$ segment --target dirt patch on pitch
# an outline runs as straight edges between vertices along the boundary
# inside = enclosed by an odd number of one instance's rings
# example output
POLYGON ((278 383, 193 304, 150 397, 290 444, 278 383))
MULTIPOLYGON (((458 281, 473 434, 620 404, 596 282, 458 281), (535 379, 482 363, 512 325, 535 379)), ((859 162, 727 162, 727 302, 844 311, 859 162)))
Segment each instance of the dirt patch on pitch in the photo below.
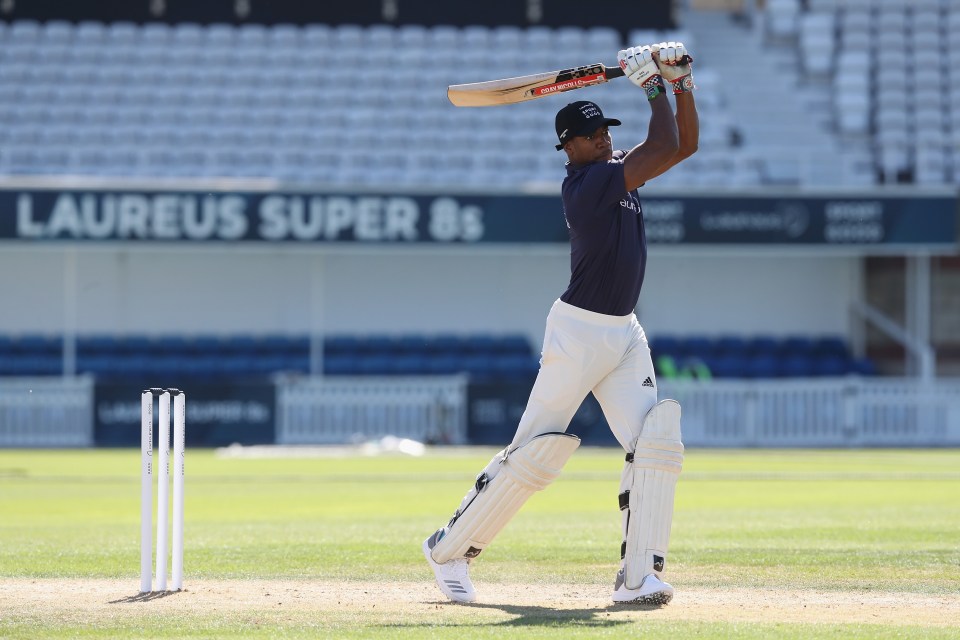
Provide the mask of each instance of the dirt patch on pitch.
POLYGON ((960 626, 960 596, 910 593, 795 590, 748 588, 679 588, 673 603, 663 608, 616 606, 609 602, 608 588, 590 585, 484 584, 478 603, 459 606, 446 601, 431 582, 361 583, 351 581, 233 580, 192 580, 184 592, 163 594, 137 594, 135 580, 3 579, 0 583, 0 629, 11 623, 103 626, 121 624, 140 617, 170 614, 195 619, 253 620, 263 624, 302 622, 320 626, 357 623, 378 626, 540 624, 605 624, 642 618, 680 621, 786 623, 847 623, 925 626, 960 626))

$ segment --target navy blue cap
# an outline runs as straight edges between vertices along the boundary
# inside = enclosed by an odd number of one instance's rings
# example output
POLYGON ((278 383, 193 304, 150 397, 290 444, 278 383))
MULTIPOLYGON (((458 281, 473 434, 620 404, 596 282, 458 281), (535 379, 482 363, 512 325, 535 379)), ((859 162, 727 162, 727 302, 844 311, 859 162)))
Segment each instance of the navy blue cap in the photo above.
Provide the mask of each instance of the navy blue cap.
POLYGON ((589 101, 577 101, 566 105, 556 114, 555 125, 558 138, 560 143, 556 146, 557 151, 562 149, 565 143, 573 137, 587 135, 604 126, 618 126, 622 124, 619 120, 605 117, 598 105, 589 101))

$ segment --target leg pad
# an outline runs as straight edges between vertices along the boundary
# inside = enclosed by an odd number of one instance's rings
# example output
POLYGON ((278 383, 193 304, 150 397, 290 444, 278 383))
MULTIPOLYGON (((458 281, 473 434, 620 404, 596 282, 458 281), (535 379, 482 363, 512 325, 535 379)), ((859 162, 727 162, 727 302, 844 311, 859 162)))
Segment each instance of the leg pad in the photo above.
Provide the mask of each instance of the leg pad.
POLYGON ((639 436, 633 445, 633 451, 627 455, 621 482, 620 507, 623 513, 624 541, 621 547, 626 588, 638 589, 647 575, 654 574, 661 580, 665 565, 674 505, 675 488, 682 467, 684 447, 681 442, 680 421, 680 406, 675 400, 665 400, 658 403, 646 416, 639 436))
POLYGON ((490 543, 533 493, 545 488, 558 477, 563 467, 580 443, 579 437, 564 433, 547 433, 535 437, 509 453, 502 452, 485 468, 448 525, 435 534, 436 543, 432 547, 431 555, 436 562, 443 563, 453 559, 475 557, 490 543))

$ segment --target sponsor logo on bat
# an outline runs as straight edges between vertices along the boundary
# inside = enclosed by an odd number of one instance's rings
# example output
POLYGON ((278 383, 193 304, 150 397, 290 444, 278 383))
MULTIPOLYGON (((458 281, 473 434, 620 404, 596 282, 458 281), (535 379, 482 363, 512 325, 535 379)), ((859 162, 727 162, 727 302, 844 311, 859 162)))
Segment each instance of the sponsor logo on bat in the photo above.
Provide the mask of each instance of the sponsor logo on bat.
POLYGON ((532 90, 532 94, 536 96, 541 96, 579 88, 595 84, 601 83, 606 81, 606 76, 602 71, 593 75, 571 79, 536 88, 532 90))

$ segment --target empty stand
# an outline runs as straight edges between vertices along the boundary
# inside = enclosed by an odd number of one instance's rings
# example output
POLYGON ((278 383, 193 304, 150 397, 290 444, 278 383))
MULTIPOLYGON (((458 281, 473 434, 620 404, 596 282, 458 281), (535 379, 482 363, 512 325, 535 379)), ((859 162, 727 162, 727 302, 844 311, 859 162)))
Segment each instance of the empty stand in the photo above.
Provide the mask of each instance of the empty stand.
POLYGON ((650 345, 658 375, 667 378, 676 377, 758 379, 783 378, 803 378, 850 375, 876 375, 876 369, 869 360, 854 357, 844 339, 837 336, 817 336, 795 335, 778 337, 766 336, 743 337, 739 336, 675 336, 663 335, 652 339, 650 345))
MULTIPOLYGON (((481 26, 455 27, 324 25, 232 25, 35 22, 22 20, 0 27, 0 175, 62 174, 123 177, 263 177, 316 186, 424 186, 516 188, 557 184, 563 177, 563 156, 554 152, 553 116, 567 96, 535 101, 507 109, 455 109, 445 100, 447 84, 492 79, 601 61, 610 64, 623 43, 618 32, 612 28, 481 26), (394 62, 383 66, 369 63, 370 49, 390 49, 394 62), (510 147, 510 155, 478 153, 497 140, 510 147), (357 68, 368 78, 356 81, 357 68)), ((759 183, 765 175, 753 169, 755 162, 733 147, 730 120, 725 113, 724 86, 706 62, 697 69, 703 129, 700 152, 684 175, 664 177, 660 183, 713 186, 759 183)), ((596 88, 591 96, 612 113, 629 114, 638 106, 638 90, 623 81, 596 88)), ((646 121, 627 117, 615 140, 628 148, 645 136, 646 121)), ((631 34, 642 41, 681 39, 695 45, 691 32, 649 32, 631 34)))
POLYGON ((876 180, 885 183, 913 183, 925 185, 956 184, 960 175, 960 92, 956 91, 956 62, 960 60, 960 5, 952 0, 810 0, 802 10, 799 48, 807 80, 830 82, 835 127, 846 143, 867 146, 876 180), (925 62, 907 66, 899 80, 891 81, 903 63, 902 51, 925 51, 925 62))
MULTIPOLYGON (((310 368, 310 339, 303 335, 169 336, 128 336, 84 335, 77 340, 77 371, 106 379, 151 377, 159 375, 193 380, 267 376, 279 373, 308 373, 310 368)), ((466 373, 478 380, 531 380, 538 370, 538 357, 525 336, 514 334, 332 334, 323 340, 323 362, 326 375, 432 375, 466 373)), ((857 375, 876 375, 876 368, 870 360, 855 357, 843 337, 829 335, 749 336, 657 335, 650 344, 658 375, 749 379, 857 375)), ((59 375, 62 370, 62 340, 54 335, 0 336, 0 375, 59 375)))
MULTIPOLYGON (((199 336, 124 336, 84 335, 77 340, 77 371, 110 380, 124 379, 141 380, 158 377, 188 381, 262 377, 282 373, 305 374, 310 371, 310 339, 306 336, 271 335, 199 336)), ((517 334, 431 335, 422 334, 374 335, 335 335, 325 338, 323 345, 324 374, 331 375, 443 375, 465 373, 482 380, 527 379, 536 374, 538 363, 526 338, 517 334)), ((63 367, 62 342, 59 337, 27 335, 0 337, 0 375, 60 375, 63 367)))

